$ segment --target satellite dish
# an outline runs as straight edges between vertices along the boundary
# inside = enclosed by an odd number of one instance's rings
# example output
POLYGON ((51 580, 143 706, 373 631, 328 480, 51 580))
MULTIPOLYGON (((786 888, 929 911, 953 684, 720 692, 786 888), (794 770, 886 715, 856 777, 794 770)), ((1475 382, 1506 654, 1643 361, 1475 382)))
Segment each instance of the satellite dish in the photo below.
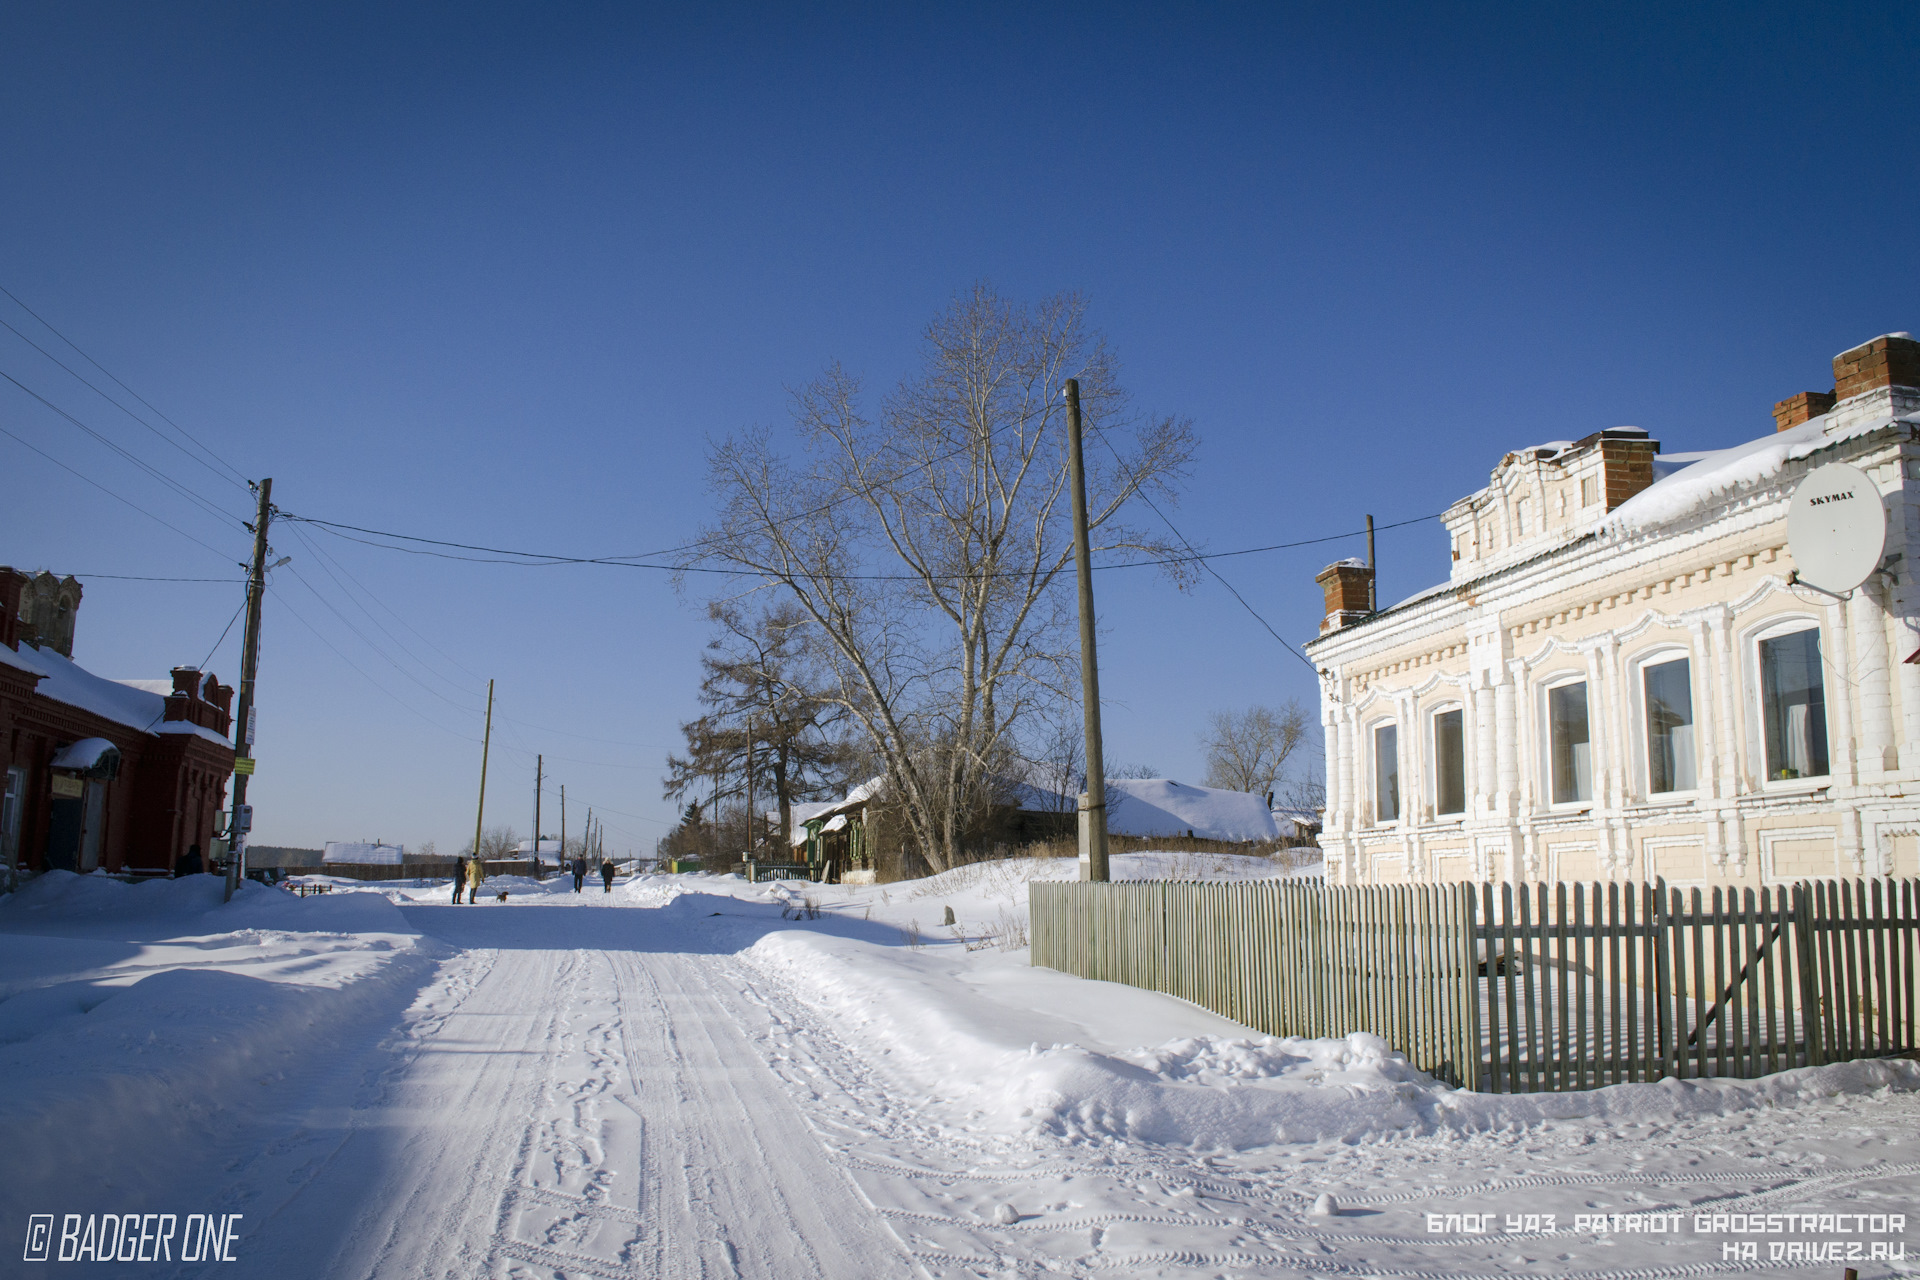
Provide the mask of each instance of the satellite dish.
POLYGON ((1887 522, 1881 495, 1871 480, 1860 470, 1838 462, 1815 468, 1795 489, 1788 517, 1788 540, 1798 580, 1834 595, 1859 587, 1883 562, 1887 522))

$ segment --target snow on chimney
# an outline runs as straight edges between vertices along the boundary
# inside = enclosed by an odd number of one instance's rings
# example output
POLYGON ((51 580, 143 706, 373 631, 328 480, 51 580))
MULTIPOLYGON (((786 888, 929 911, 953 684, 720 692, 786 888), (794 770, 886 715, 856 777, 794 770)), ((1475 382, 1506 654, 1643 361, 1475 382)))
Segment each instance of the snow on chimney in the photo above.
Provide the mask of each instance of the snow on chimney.
POLYGON ((1920 344, 1907 331, 1884 335, 1834 357, 1832 364, 1835 378, 1835 395, 1841 401, 1879 389, 1893 387, 1920 388, 1920 344))

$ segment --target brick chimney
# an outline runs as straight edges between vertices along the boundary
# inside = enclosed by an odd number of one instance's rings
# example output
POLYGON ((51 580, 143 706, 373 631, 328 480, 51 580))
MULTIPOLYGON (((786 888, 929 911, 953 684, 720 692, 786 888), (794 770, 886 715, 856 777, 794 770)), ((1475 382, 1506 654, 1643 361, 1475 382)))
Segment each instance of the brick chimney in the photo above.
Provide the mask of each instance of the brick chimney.
POLYGON ((1357 559, 1347 559, 1328 566, 1314 580, 1323 587, 1326 612, 1319 630, 1323 634, 1365 619, 1372 613, 1373 568, 1357 559))
POLYGON ((173 683, 173 691, 165 699, 164 719, 168 721, 179 721, 196 724, 200 722, 197 706, 201 700, 200 692, 202 675, 195 667, 174 667, 170 673, 173 683))
POLYGON ((1828 413, 1836 404, 1836 394, 1828 392, 1806 391, 1775 403, 1772 412, 1777 424, 1776 431, 1784 431, 1828 413))
POLYGON ((1893 386, 1920 388, 1920 344, 1909 333, 1901 332, 1882 336, 1834 357, 1832 364, 1837 398, 1843 400, 1872 391, 1893 386))
POLYGON ((8 566, 0 566, 0 644, 9 649, 17 650, 19 637, 19 615, 22 593, 29 580, 28 576, 8 566))
POLYGON ((1636 427, 1621 427, 1602 431, 1576 442, 1575 449, 1592 443, 1600 455, 1599 476, 1602 509, 1609 512, 1652 485, 1655 479, 1653 463, 1660 450, 1660 443, 1651 439, 1645 431, 1636 427))

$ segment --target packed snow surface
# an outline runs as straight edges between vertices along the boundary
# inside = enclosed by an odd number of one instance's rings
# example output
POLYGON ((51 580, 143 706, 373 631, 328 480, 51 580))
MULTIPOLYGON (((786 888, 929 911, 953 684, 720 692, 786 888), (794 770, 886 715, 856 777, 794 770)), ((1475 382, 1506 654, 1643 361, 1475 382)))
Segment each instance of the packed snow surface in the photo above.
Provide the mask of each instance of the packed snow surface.
MULTIPOLYGON (((1074 875, 1071 860, 970 865, 920 882, 854 887, 650 875, 574 894, 570 877, 490 879, 478 904, 452 906, 449 883, 304 879, 332 891, 308 898, 249 884, 227 905, 215 876, 135 885, 52 872, 0 902, 0 1124, 7 1153, 0 1216, 18 1234, 29 1215, 240 1214, 232 1276, 860 1277, 1687 1276, 1730 1272, 1837 1277, 1849 1243, 1903 1242, 1920 1183, 1920 1063, 1886 1060, 1795 1071, 1756 1081, 1664 1082, 1557 1095, 1479 1096, 1441 1086, 1376 1037, 1273 1038, 1164 995, 1032 968, 1026 949, 1028 883, 1074 875), (1858 1231, 1836 1219, 1770 1232, 1764 1215, 1865 1215, 1858 1231), (1809 1260, 1806 1241, 1838 1242, 1842 1252, 1809 1260), (1769 1261, 1771 1245, 1793 1241, 1801 1260, 1769 1261)), ((1246 877, 1300 874, 1264 859, 1150 853, 1115 858, 1120 876, 1246 877)), ((1913 1274, 1915 1263, 1862 1260, 1862 1278, 1913 1274)), ((133 1265, 132 1273, 200 1275, 208 1266, 133 1265)))

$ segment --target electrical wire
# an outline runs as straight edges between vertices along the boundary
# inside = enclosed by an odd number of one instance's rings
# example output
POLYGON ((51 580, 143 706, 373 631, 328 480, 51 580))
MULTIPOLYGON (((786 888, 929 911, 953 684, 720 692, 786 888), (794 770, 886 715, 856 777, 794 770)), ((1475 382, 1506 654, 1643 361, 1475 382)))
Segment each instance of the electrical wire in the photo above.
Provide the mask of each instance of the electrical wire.
POLYGON ((457 710, 470 715, 481 715, 481 708, 459 703, 448 697, 413 673, 367 635, 332 602, 325 597, 311 582, 294 567, 289 565, 288 570, 311 594, 369 648, 402 675, 436 698, 457 710))
MULTIPOLYGON (((373 625, 418 666, 436 676, 457 692, 473 693, 464 686, 441 674, 417 655, 364 605, 335 573, 304 533, 294 526, 292 533, 315 554, 315 559, 321 570, 331 578, 344 596, 359 609, 373 625)), ((333 605, 322 598, 325 603, 365 642, 399 670, 434 695, 463 711, 479 714, 479 706, 468 706, 455 702, 414 676, 348 620, 333 605)), ((318 597, 320 593, 313 583, 291 566, 290 571, 318 597)))
POLYGON ((0 425, 0 432, 57 466, 188 540, 224 558, 228 555, 197 537, 190 534, 87 476, 73 467, 59 460, 5 427, 0 425))
POLYGON ((75 571, 70 575, 78 579, 123 580, 174 583, 210 583, 243 584, 247 579, 167 577, 94 573, 75 571))
MULTIPOLYGON (((758 570, 647 563, 613 557, 572 557, 472 545, 372 529, 283 512, 282 518, 315 525, 347 540, 392 551, 479 563, 500 563, 536 567, 568 565, 595 565, 676 573, 689 572, 728 576, 763 578, 768 575, 758 570), (520 557, 515 559, 486 559, 391 545, 350 536, 342 530, 439 546, 484 552, 490 555, 520 557)), ((1310 546, 1362 536, 1364 529, 1308 539, 1221 552, 1199 552, 1188 543, 1186 555, 1148 558, 1094 566, 1095 571, 1172 566, 1310 546)), ((844 574, 820 576, 823 581, 924 581, 921 574, 844 574)), ((933 575, 941 580, 969 580, 989 576, 1019 579, 1029 575, 1024 571, 1008 570, 989 575, 967 574, 933 575)), ((1440 518, 1437 513, 1375 527, 1378 532, 1440 518)), ((1167 518, 1155 507, 1163 522, 1167 518)))
MULTIPOLYGON (((398 623, 448 662, 477 682, 486 678, 465 665, 439 646, 429 637, 415 627, 400 613, 348 569, 346 565, 326 551, 318 541, 304 536, 304 532, 296 529, 295 533, 303 544, 320 559, 333 566, 342 575, 360 589, 361 593, 376 604, 398 623)), ((449 685, 460 688, 457 682, 448 680, 449 685)), ((427 663, 421 661, 422 667, 429 667, 427 663)), ((409 655, 419 659, 407 649, 409 655)))
POLYGON ((351 659, 293 607, 283 592, 269 584, 268 589, 286 612, 308 630, 348 666, 387 697, 430 725, 452 736, 471 743, 482 741, 445 726, 393 693, 351 659))
POLYGON ((185 429, 153 405, 90 355, 3 285, 0 285, 0 294, 4 294, 29 315, 94 367, 159 417, 215 463, 224 468, 243 489, 251 489, 251 482, 185 429))
POLYGON ((66 420, 80 430, 217 518, 245 528, 246 521, 225 511, 107 437, 70 412, 64 409, 8 373, 0 369, 0 376, 66 420))
POLYGON ((197 464, 208 469, 218 480, 235 484, 245 490, 246 486, 232 479, 136 414, 3 318, 0 318, 0 324, 57 366, 175 449, 197 464))
POLYGON ((1212 557, 1202 556, 1159 507, 1103 431, 1096 427, 1093 432, 1107 448, 1134 486, 1134 491, 1161 520, 1181 544, 1191 553, 1190 560, 1199 562, 1242 606, 1273 638, 1317 675, 1318 669, 1315 664, 1277 632, 1271 625, 1210 562, 1212 557))

